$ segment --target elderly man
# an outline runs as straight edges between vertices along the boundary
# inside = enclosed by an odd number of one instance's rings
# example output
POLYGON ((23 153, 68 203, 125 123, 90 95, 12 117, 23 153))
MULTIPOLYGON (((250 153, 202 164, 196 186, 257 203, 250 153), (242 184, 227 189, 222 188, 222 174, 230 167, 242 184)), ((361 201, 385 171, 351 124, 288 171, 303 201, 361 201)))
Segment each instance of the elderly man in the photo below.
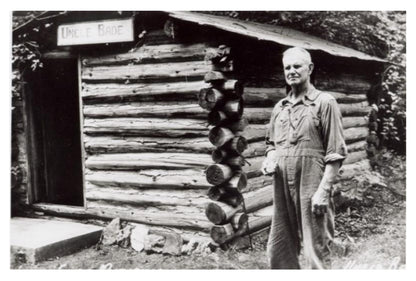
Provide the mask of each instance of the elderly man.
POLYGON ((302 48, 294 47, 284 52, 283 57, 284 72, 286 81, 291 89, 287 96, 276 104, 273 110, 265 142, 268 146, 262 168, 263 174, 274 174, 274 210, 267 251, 271 268, 290 269, 300 268, 298 257, 300 252, 301 241, 303 243, 305 260, 307 268, 321 269, 326 268, 328 249, 333 240, 334 226, 334 209, 331 198, 331 190, 333 183, 347 151, 343 135, 341 114, 336 101, 330 94, 318 90, 310 83, 310 76, 314 67, 309 53, 302 48))

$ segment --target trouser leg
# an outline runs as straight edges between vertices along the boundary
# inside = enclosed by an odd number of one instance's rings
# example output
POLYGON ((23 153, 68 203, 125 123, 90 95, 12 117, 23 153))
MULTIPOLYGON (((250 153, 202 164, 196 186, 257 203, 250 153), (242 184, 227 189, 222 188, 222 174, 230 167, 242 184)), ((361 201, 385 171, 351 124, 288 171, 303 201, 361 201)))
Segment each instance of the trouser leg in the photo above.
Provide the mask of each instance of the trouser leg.
POLYGON ((298 255, 299 253, 299 237, 298 233, 295 209, 293 202, 290 195, 289 188, 287 184, 287 176, 283 170, 277 170, 274 177, 274 200, 273 213, 270 233, 267 247, 267 251, 270 263, 270 267, 273 269, 299 269, 298 255))
POLYGON ((334 233, 334 207, 332 201, 325 215, 317 216, 311 212, 311 199, 318 187, 323 174, 323 167, 322 163, 316 163, 317 160, 313 158, 305 158, 302 166, 310 168, 302 170, 300 189, 300 201, 301 207, 302 227, 304 252, 307 268, 318 269, 325 269, 329 252, 328 249, 328 245, 332 242, 334 233))

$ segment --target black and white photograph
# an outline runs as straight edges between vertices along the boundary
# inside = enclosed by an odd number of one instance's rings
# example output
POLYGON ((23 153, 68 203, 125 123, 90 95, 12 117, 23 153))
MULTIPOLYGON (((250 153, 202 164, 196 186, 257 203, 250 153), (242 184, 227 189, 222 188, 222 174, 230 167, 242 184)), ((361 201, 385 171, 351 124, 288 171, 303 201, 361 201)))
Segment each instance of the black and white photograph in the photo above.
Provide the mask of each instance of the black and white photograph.
POLYGON ((9 266, 10 270, 161 270, 272 270, 276 269, 371 270, 407 270, 406 213, 406 10, 347 10, 279 10, 278 4, 274 10, 181 10, 140 10, 139 4, 135 10, 10 10, 10 110, 10 176, 9 201, 10 250, 9 266))

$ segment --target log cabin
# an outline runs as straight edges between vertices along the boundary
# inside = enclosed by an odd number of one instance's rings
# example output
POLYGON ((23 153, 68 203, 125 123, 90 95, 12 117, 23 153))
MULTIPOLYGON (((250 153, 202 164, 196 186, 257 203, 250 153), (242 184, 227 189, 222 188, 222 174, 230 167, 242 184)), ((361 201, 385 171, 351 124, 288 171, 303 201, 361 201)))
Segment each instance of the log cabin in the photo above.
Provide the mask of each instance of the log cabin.
POLYGON ((13 185, 20 208, 58 217, 109 219, 117 218, 158 228, 168 228, 180 234, 185 241, 196 237, 223 244, 236 237, 266 229, 271 222, 272 178, 261 175, 260 168, 265 152, 265 130, 273 107, 287 92, 281 61, 282 51, 291 46, 300 46, 310 51, 315 65, 312 81, 317 88, 331 93, 340 105, 349 153, 338 178, 339 182, 348 181, 358 172, 371 167, 366 153, 370 108, 368 93, 380 80, 378 75, 384 68, 385 60, 284 27, 266 25, 200 13, 184 12, 102 12, 72 12, 54 19, 54 27, 47 31, 51 47, 42 54, 43 69, 26 75, 21 102, 16 104, 14 123, 19 129, 14 140, 22 175, 13 185))

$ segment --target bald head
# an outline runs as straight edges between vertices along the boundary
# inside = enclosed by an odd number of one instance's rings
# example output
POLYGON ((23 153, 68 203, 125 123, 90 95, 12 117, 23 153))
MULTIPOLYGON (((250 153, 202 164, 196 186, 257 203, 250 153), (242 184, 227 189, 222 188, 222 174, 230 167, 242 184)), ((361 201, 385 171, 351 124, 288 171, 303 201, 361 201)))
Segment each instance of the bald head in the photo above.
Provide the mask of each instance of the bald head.
POLYGON ((312 63, 311 56, 309 52, 303 48, 299 47, 294 47, 287 49, 283 54, 283 59, 284 61, 285 57, 295 57, 299 59, 300 59, 307 64, 311 64, 312 63))

